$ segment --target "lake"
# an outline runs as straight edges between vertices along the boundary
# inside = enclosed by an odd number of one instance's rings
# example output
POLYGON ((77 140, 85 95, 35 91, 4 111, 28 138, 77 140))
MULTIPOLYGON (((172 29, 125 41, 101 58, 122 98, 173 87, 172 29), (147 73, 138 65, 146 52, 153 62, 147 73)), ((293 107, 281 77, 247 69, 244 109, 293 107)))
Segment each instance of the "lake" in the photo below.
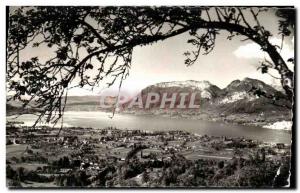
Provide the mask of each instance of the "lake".
MULTIPOLYGON (((193 120, 181 118, 171 118, 159 116, 141 115, 117 114, 111 119, 111 113, 97 112, 65 112, 64 121, 64 126, 68 126, 91 127, 96 129, 111 126, 121 129, 137 129, 151 131, 182 130, 201 135, 225 136, 232 137, 243 137, 251 139, 258 140, 265 142, 282 143, 291 143, 291 133, 283 130, 275 130, 252 126, 237 125, 226 123, 197 120, 193 120)), ((24 121, 26 125, 32 125, 37 116, 26 114, 28 115, 22 115, 13 121, 24 121)), ((12 120, 10 116, 7 120, 12 120)))

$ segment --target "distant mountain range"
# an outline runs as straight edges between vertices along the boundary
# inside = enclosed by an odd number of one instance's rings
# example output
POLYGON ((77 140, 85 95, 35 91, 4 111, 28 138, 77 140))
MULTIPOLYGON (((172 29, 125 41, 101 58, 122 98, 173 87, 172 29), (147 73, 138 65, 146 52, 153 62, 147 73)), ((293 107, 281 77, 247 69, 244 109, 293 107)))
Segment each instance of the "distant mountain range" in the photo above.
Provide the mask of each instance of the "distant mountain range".
POLYGON ((30 114, 39 112, 39 110, 38 109, 28 108, 22 108, 21 104, 6 104, 6 115, 8 116, 13 115, 30 114))
MULTIPOLYGON (((192 115, 202 114, 204 113, 215 116, 226 116, 234 114, 255 114, 268 113, 270 112, 282 114, 282 112, 286 112, 290 110, 284 106, 290 105, 288 100, 282 99, 278 101, 276 105, 274 105, 272 100, 262 97, 258 97, 249 92, 253 87, 258 88, 263 91, 278 98, 283 98, 284 94, 271 86, 259 80, 247 78, 240 80, 233 80, 226 88, 221 89, 217 86, 212 84, 208 81, 194 81, 196 80, 180 81, 164 82, 151 85, 143 89, 140 94, 144 103, 145 101, 147 93, 152 92, 161 94, 166 93, 170 94, 175 93, 190 93, 194 92, 198 93, 195 103, 200 105, 200 109, 160 109, 160 101, 151 105, 149 109, 142 109, 136 108, 130 109, 126 109, 126 106, 132 101, 129 101, 122 106, 125 107, 124 113, 142 113, 159 114, 178 113, 192 115)), ((66 111, 110 111, 113 109, 103 109, 99 108, 100 100, 100 96, 68 96, 66 111)), ((9 103, 7 107, 8 114, 18 111, 18 107, 13 103, 9 103)), ((116 100, 116 97, 112 96, 106 99, 106 103, 114 104, 116 100)), ((176 100, 176 105, 178 105, 180 101, 176 100)), ((31 112, 27 110, 26 112, 31 112)))
MULTIPOLYGON (((141 91, 143 103, 145 103, 147 93, 159 93, 161 97, 162 93, 168 93, 168 97, 173 93, 190 93, 194 92, 199 93, 199 96, 194 103, 201 105, 200 109, 187 110, 189 112, 193 111, 197 113, 197 111, 202 112, 211 111, 224 114, 245 113, 259 113, 271 111, 284 111, 289 110, 284 106, 289 104, 289 101, 284 99, 278 100, 276 105, 272 104, 273 100, 267 98, 255 96, 253 92, 249 92, 253 87, 258 88, 262 91, 279 98, 284 98, 284 94, 270 86, 259 80, 247 78, 233 81, 225 88, 221 89, 207 81, 195 81, 193 80, 183 81, 163 82, 149 86, 141 91)), ((159 109, 161 101, 160 101, 150 106, 149 110, 135 108, 134 111, 154 111, 159 109)), ((185 112, 183 108, 180 112, 185 112)), ((176 104, 180 103, 176 100, 176 104)))

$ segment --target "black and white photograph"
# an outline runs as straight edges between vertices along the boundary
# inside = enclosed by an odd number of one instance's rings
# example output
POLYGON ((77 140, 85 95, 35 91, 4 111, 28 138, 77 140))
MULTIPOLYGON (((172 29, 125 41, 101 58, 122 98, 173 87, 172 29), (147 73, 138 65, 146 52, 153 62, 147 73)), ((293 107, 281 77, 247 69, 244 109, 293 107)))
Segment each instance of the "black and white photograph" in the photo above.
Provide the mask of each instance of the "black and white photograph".
POLYGON ((187 5, 123 6, 27 5, 6 5, 6 75, 5 79, 6 97, 5 165, 1 173, 5 175, 7 189, 78 189, 111 189, 115 188, 134 189, 138 188, 149 189, 159 188, 170 189, 295 189, 295 132, 296 72, 295 68, 296 20, 296 6, 193 6, 187 5))

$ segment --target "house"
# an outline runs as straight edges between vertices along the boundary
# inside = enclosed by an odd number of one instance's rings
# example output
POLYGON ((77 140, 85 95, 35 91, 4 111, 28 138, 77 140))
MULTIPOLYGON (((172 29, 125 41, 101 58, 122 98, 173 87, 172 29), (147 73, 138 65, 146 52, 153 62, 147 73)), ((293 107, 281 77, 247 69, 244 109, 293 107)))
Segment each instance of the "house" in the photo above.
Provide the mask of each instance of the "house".
POLYGON ((66 174, 72 171, 72 169, 68 168, 61 168, 59 172, 59 173, 64 174, 66 174))
POLYGON ((276 146, 278 149, 284 149, 285 148, 285 144, 281 143, 277 143, 276 146))

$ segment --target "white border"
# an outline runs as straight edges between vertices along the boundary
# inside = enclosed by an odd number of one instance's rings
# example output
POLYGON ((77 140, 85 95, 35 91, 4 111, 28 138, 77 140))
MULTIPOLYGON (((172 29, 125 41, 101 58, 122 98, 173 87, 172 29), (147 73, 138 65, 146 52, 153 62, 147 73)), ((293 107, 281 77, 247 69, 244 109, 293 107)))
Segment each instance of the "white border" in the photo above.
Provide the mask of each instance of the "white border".
MULTIPOLYGON (((0 153, 0 188, 1 192, 7 192, 12 191, 7 189, 6 184, 6 177, 5 170, 6 166, 5 159, 6 161, 5 134, 5 124, 6 120, 5 115, 6 100, 5 79, 6 74, 5 71, 5 47, 6 47, 5 43, 6 23, 5 6, 8 5, 77 5, 99 5, 103 6, 108 5, 134 5, 138 6, 147 5, 199 5, 213 5, 220 6, 224 5, 243 6, 267 6, 290 5, 294 5, 297 9, 299 16, 299 8, 300 0, 282 0, 278 1, 272 0, 232 0, 228 1, 214 0, 207 0, 203 1, 197 0, 162 0, 164 1, 158 0, 145 1, 133 0, 120 0, 116 1, 90 0, 51 0, 47 1, 43 0, 2 0, 0 3, 0 11, 1 15, 0 22, 0 30, 1 34, 0 37, 0 52, 1 56, 0 77, 0 100, 1 104, 0 111, 0 134, 1 138, 0 153)), ((116 190, 110 189, 112 190, 84 190, 85 191, 104 191, 117 192, 121 191, 128 192, 133 190, 116 190)), ((297 17, 297 36, 296 41, 299 37, 299 17, 297 17)), ((297 90, 299 91, 300 88, 299 77, 297 79, 297 90)), ((299 173, 298 171, 296 177, 297 185, 299 185, 299 173)), ((155 190, 134 190, 134 191, 151 192, 155 190)), ((296 149, 297 157, 300 155, 299 152, 298 144, 296 149)), ((171 190, 174 191, 200 191, 198 190, 171 190)), ((300 132, 296 127, 297 133, 296 139, 299 139, 299 134, 300 132)), ((55 190, 57 192, 70 191, 75 191, 73 190, 55 190)), ((300 97, 297 96, 297 105, 299 102, 300 97)), ((43 191, 47 192, 54 191, 54 190, 43 190, 43 191)), ((214 192, 218 192, 221 190, 210 190, 214 192)), ((32 190, 28 190, 25 192, 35 192, 32 190)), ((297 121, 300 116, 298 112, 297 117, 297 121)), ((237 192, 241 192, 243 190, 236 190, 237 192)), ((296 73, 298 75, 299 66, 296 73)), ((14 192, 19 192, 19 190, 14 190, 14 192)), ((299 172, 299 165, 297 165, 298 170, 299 172)), ((156 190, 159 191, 167 191, 165 190, 156 190)), ((274 190, 276 192, 282 190, 274 190)), ((82 190, 76 190, 81 192, 82 190)), ((298 110, 298 104, 297 107, 298 110)))

